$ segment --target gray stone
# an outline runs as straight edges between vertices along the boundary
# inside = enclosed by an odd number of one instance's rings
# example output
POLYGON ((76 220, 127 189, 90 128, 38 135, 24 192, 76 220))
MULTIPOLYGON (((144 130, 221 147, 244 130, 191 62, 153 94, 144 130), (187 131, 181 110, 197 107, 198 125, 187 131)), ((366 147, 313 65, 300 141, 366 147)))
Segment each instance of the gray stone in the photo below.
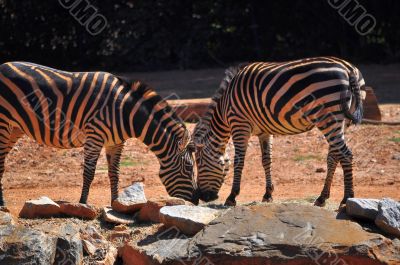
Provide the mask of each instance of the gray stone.
POLYGON ((176 228, 168 228, 168 229, 161 231, 138 242, 131 242, 126 244, 121 248, 119 248, 118 254, 122 259, 125 265, 135 265, 139 264, 144 265, 177 264, 192 264, 184 262, 180 263, 180 261, 188 261, 188 250, 190 238, 184 235, 176 228))
POLYGON ((42 232, 31 228, 26 228, 21 226, 10 230, 7 234, 0 237, 0 264, 15 265, 26 265, 30 264, 41 265, 46 265, 53 264, 55 259, 57 239, 56 237, 49 236, 42 232))
POLYGON ((213 209, 205 207, 182 205, 176 206, 165 206, 160 209, 160 219, 163 224, 167 227, 175 227, 183 233, 187 235, 194 235, 204 228, 208 224, 222 213, 220 210, 213 209))
MULTIPOLYGON (((61 226, 57 225, 52 226, 47 232, 49 234, 53 234, 57 239, 57 245, 56 254, 55 258, 54 265, 62 265, 66 264, 71 265, 81 265, 83 262, 83 249, 82 242, 79 231, 79 228, 71 224, 66 224, 61 226)), ((43 229, 46 231, 46 228, 43 229)))
POLYGON ((374 221, 378 213, 378 207, 380 200, 374 199, 351 198, 349 198, 346 203, 346 213, 350 216, 358 218, 366 219, 374 221))
POLYGON ((144 191, 144 188, 143 183, 139 182, 135 182, 135 183, 128 187, 124 189, 122 193, 120 193, 118 198, 112 202, 112 207, 115 211, 123 213, 133 213, 140 210, 144 205, 147 201, 144 191))
POLYGON ((116 211, 108 207, 104 207, 102 211, 102 216, 105 221, 110 223, 119 224, 123 224, 130 225, 136 223, 136 214, 132 215, 124 214, 116 211))
POLYGON ((10 213, 6 212, 0 211, 0 226, 9 225, 13 225, 15 224, 14 219, 10 213))
POLYGON ((379 204, 379 209, 378 214, 375 220, 375 224, 381 229, 387 233, 400 237, 400 203, 395 201, 391 199, 385 198, 379 204))
POLYGON ((22 218, 41 218, 56 217, 60 215, 61 214, 60 207, 60 206, 49 198, 47 197, 40 197, 39 199, 26 201, 19 215, 22 218))
POLYGON ((400 264, 400 241, 387 239, 381 235, 364 231, 360 225, 349 220, 337 219, 337 213, 309 205, 289 204, 266 204, 235 207, 211 222, 201 231, 192 238, 188 238, 180 233, 179 229, 173 228, 168 231, 161 232, 137 242, 131 242, 119 250, 125 265, 137 264, 148 265, 214 264, 223 265, 239 265, 243 264, 260 265, 278 264, 283 265, 338 264, 359 265, 400 264))

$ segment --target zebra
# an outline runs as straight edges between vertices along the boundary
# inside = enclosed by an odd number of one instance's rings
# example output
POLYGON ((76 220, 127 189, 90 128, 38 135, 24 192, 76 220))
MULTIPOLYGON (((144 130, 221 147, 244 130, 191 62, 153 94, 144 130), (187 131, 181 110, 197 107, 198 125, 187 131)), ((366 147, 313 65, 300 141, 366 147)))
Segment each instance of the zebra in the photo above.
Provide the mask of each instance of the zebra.
POLYGON ((87 204, 89 191, 95 172, 96 165, 101 151, 104 146, 108 165, 108 174, 111 186, 111 201, 117 200, 120 161, 125 141, 130 138, 136 138, 143 142, 157 156, 160 166, 159 176, 169 195, 182 198, 189 201, 196 202, 194 195, 197 188, 193 172, 194 160, 193 156, 194 148, 189 131, 167 103, 151 87, 140 81, 133 81, 105 72, 66 72, 27 62, 10 62, 0 65, 0 205, 5 206, 1 181, 5 168, 5 158, 19 138, 26 135, 38 143, 52 147, 68 149, 72 148, 83 147, 84 153, 83 186, 79 203, 87 204))
POLYGON ((336 166, 340 162, 344 172, 344 195, 341 205, 345 204, 347 199, 354 196, 352 170, 353 156, 351 150, 347 147, 344 136, 344 129, 352 123, 357 124, 361 122, 363 110, 362 106, 361 89, 365 83, 360 71, 354 66, 344 60, 332 57, 318 57, 284 62, 260 62, 250 63, 228 70, 205 115, 195 128, 193 138, 196 146, 197 178, 200 199, 207 202, 218 198, 218 193, 228 169, 225 151, 228 140, 232 137, 234 148, 234 174, 231 192, 225 202, 226 205, 236 205, 236 198, 240 191, 240 184, 245 155, 249 139, 252 134, 258 136, 262 153, 262 160, 266 181, 266 190, 262 200, 271 203, 274 188, 271 175, 271 155, 273 135, 290 135, 302 133, 317 127, 324 135, 329 145, 329 152, 327 158, 327 173, 323 190, 314 204, 323 207, 330 194, 330 189, 336 166))

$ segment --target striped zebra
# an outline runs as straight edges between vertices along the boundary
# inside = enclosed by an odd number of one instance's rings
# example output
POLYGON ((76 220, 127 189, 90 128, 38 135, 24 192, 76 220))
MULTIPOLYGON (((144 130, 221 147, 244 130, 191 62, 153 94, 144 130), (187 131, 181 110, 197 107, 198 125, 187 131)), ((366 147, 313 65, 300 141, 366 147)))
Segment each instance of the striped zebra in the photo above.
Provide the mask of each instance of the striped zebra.
POLYGON ((329 152, 327 158, 327 173, 324 188, 314 205, 323 206, 329 197, 332 180, 336 166, 340 162, 344 172, 344 197, 341 204, 345 203, 347 198, 354 197, 352 170, 353 156, 345 141, 344 130, 347 125, 360 123, 362 118, 361 87, 365 85, 362 75, 356 67, 341 59, 330 57, 319 57, 286 62, 254 63, 239 67, 228 69, 226 75, 214 97, 210 106, 205 116, 196 126, 194 133, 194 141, 196 145, 196 157, 198 169, 198 183, 200 198, 205 201, 211 201, 218 198, 218 192, 221 187, 228 168, 226 159, 224 155, 227 142, 231 136, 235 148, 234 159, 234 178, 231 192, 225 203, 227 205, 236 205, 235 197, 239 195, 242 171, 249 138, 253 134, 258 136, 262 153, 262 161, 266 179, 266 191, 263 197, 263 201, 272 201, 272 193, 274 189, 271 176, 271 154, 273 135, 290 135, 302 133, 317 127, 324 135, 329 145, 329 152))
POLYGON ((118 197, 119 164, 125 141, 130 138, 138 138, 157 156, 160 166, 159 176, 169 195, 192 201, 197 201, 193 196, 197 188, 193 173, 193 158, 194 146, 191 142, 188 130, 166 102, 157 93, 144 83, 137 81, 132 82, 105 72, 66 72, 27 62, 11 62, 0 65, 0 205, 4 205, 1 181, 4 172, 6 156, 20 137, 25 134, 40 144, 58 148, 68 148, 84 147, 83 185, 80 202, 87 203, 89 189, 95 173, 96 163, 104 146, 108 165, 108 173, 111 185, 111 202, 118 197))

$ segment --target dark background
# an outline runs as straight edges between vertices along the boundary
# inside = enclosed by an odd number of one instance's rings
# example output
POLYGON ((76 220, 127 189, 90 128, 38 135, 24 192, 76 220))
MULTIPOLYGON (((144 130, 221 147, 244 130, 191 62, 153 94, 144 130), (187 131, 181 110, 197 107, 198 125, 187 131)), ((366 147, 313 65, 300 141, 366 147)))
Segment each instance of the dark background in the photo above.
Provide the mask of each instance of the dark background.
POLYGON ((108 27, 97 36, 91 36, 57 0, 39 0, 33 1, 0 0, 0 63, 16 60, 30 61, 67 70, 91 70, 96 69, 121 72, 224 67, 232 63, 244 61, 260 61, 283 60, 321 55, 329 55, 338 56, 356 63, 376 63, 383 64, 400 62, 400 0, 381 0, 359 1, 377 21, 374 31, 366 36, 359 35, 353 26, 349 25, 326 0, 282 0, 276 1, 200 0, 186 1, 182 0, 90 1, 108 21, 108 27))

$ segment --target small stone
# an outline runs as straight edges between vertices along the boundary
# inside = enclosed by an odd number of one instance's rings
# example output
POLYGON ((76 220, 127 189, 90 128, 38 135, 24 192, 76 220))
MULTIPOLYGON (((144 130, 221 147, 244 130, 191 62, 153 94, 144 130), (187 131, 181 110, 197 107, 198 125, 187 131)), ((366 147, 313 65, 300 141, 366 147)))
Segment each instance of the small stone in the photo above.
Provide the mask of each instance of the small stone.
POLYGON ((37 200, 32 200, 26 201, 22 209, 18 215, 22 218, 42 218, 55 217, 60 216, 61 212, 60 210, 60 206, 49 198, 47 197, 41 197, 37 200))
POLYGON ((96 253, 97 249, 90 241, 83 239, 82 242, 83 248, 86 254, 90 256, 92 256, 96 253))
POLYGON ((96 207, 89 205, 78 203, 60 202, 60 207, 61 213, 69 216, 74 217, 90 220, 95 220, 98 215, 98 210, 96 207))
POLYGON ((164 198, 156 200, 149 200, 141 209, 139 213, 138 218, 140 221, 147 222, 149 221, 158 223, 160 222, 159 213, 160 209, 165 206, 167 206, 186 205, 186 201, 182 199, 178 198, 171 197, 167 198, 164 198))
POLYGON ((325 168, 317 168, 316 171, 318 173, 322 173, 326 172, 325 168))
POLYGON ((375 223, 378 227, 387 233, 391 234, 395 236, 400 237, 400 203, 388 198, 384 198, 379 204, 378 215, 376 216, 375 223))
POLYGON ((378 161, 376 159, 372 159, 370 160, 372 163, 376 163, 378 161))
POLYGON ((175 227, 184 234, 189 235, 194 235, 204 228, 210 222, 220 215, 221 211, 213 209, 204 207, 192 206, 180 205, 178 206, 166 206, 160 209, 160 219, 163 224, 167 227, 175 227))
POLYGON ((129 231, 127 230, 123 231, 114 231, 110 233, 108 237, 109 241, 114 242, 112 243, 117 243, 122 244, 120 243, 125 243, 131 240, 131 235, 129 231))
POLYGON ((103 218, 106 222, 118 224, 121 224, 130 225, 135 223, 136 215, 129 215, 118 212, 108 207, 104 207, 103 210, 102 214, 103 218))
POLYGON ((118 225, 116 226, 115 226, 113 230, 116 231, 126 231, 128 228, 124 225, 118 225))
POLYGON ((100 261, 98 261, 94 264, 99 265, 114 265, 116 261, 118 253, 118 250, 110 244, 109 245, 107 251, 106 249, 106 254, 104 260, 100 261))
POLYGON ((10 213, 10 210, 5 206, 0 206, 0 212, 3 212, 10 213))
POLYGON ((346 213, 350 216, 358 218, 366 219, 374 221, 378 213, 378 206, 380 201, 376 199, 371 199, 353 198, 349 198, 346 203, 346 213))
POLYGON ((400 154, 394 154, 392 157, 393 160, 400 160, 400 154))
MULTIPOLYGON (((13 225, 15 224, 13 216, 8 212, 6 212, 0 211, 0 226, 13 225)), ((1 232, 0 234, 1 236, 1 232)))
POLYGON ((120 194, 118 198, 112 202, 112 206, 113 210, 114 210, 121 213, 133 213, 141 209, 147 201, 144 191, 144 188, 143 183, 139 182, 135 182, 134 184, 124 189, 124 191, 120 194))

